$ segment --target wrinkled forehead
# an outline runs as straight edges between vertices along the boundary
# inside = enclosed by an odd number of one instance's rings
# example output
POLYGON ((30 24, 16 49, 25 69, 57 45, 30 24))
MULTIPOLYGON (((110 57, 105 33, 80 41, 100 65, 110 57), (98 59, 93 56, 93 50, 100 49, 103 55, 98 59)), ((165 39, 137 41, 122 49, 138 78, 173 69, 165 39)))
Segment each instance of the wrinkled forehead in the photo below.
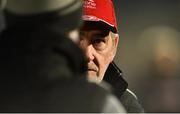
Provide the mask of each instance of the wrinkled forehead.
POLYGON ((84 21, 83 25, 80 30, 83 31, 99 31, 105 33, 109 33, 110 31, 110 30, 109 26, 103 23, 103 22, 89 21, 84 21))

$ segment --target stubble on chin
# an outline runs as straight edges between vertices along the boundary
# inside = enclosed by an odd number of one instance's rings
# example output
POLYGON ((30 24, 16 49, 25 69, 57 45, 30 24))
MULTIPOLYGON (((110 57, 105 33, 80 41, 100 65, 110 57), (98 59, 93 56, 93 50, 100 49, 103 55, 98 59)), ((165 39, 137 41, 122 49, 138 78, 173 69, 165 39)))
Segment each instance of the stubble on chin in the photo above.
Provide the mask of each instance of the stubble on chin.
POLYGON ((89 82, 91 82, 99 84, 99 83, 102 81, 98 79, 97 76, 88 76, 88 78, 87 78, 89 82))
POLYGON ((90 82, 101 83, 102 79, 101 80, 102 77, 98 75, 97 74, 99 73, 91 74, 89 73, 87 77, 88 77, 88 79, 90 82))

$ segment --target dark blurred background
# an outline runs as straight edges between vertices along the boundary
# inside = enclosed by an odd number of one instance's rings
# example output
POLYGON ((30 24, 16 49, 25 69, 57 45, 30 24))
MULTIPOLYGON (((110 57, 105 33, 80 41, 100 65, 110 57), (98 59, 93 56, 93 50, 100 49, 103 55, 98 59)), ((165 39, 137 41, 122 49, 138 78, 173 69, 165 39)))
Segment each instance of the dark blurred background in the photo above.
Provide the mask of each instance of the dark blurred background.
POLYGON ((117 18, 119 26, 119 31, 120 37, 119 48, 115 60, 117 64, 122 70, 124 74, 124 78, 126 78, 129 83, 129 88, 137 95, 140 102, 144 107, 146 112, 180 112, 180 98, 179 100, 180 92, 180 0, 113 0, 116 8, 117 18))

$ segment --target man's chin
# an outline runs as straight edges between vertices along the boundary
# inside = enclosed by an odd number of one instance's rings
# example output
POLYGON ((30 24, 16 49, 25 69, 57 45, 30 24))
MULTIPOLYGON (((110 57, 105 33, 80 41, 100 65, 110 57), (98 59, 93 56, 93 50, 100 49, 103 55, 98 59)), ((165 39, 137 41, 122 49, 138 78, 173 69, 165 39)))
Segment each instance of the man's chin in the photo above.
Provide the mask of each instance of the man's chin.
POLYGON ((87 73, 88 76, 91 77, 97 77, 97 72, 92 70, 88 70, 87 73))
POLYGON ((91 82, 99 84, 99 83, 102 81, 97 78, 98 77, 93 76, 88 76, 88 81, 91 82))
POLYGON ((88 80, 91 82, 100 83, 101 81, 97 75, 98 74, 94 73, 90 72, 92 73, 88 72, 88 80))

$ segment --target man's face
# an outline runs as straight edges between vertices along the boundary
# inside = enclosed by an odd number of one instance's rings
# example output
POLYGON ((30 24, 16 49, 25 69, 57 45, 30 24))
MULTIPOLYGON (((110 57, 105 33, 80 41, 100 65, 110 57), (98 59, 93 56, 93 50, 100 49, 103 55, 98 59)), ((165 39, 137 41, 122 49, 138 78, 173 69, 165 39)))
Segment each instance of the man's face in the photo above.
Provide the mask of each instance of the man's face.
POLYGON ((102 30, 105 28, 97 27, 99 28, 94 27, 86 29, 84 28, 87 28, 85 24, 80 31, 80 46, 83 50, 84 51, 88 61, 88 70, 87 75, 88 73, 88 78, 95 81, 99 83, 103 78, 106 70, 108 66, 113 59, 116 53, 117 46, 118 42, 118 37, 111 38, 113 33, 108 30, 102 30))

